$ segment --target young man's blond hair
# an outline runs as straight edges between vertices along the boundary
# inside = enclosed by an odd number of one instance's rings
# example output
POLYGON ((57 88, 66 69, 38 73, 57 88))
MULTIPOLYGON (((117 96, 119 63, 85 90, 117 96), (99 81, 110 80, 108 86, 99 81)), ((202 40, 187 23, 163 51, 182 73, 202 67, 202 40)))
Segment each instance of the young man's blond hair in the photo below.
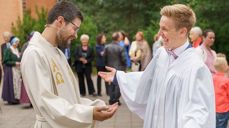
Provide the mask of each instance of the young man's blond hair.
POLYGON ((191 8, 187 6, 180 4, 176 4, 172 5, 165 6, 161 9, 160 13, 163 17, 163 15, 169 17, 173 18, 175 22, 175 25, 177 30, 183 27, 187 28, 188 33, 189 32, 195 23, 196 22, 196 18, 195 14, 191 8))

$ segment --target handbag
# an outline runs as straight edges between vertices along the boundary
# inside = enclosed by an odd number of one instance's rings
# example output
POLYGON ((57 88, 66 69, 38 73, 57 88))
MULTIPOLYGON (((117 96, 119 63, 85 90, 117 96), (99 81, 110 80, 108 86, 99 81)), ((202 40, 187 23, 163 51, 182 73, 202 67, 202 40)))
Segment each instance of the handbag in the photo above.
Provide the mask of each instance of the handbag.
POLYGON ((140 63, 138 62, 135 63, 134 61, 131 66, 131 70, 134 72, 139 71, 140 65, 140 63))

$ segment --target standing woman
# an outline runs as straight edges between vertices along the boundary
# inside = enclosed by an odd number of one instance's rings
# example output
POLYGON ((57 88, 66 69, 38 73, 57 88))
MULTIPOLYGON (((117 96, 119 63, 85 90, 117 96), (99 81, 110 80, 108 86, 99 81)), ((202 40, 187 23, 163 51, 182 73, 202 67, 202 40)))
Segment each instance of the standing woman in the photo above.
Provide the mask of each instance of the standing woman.
POLYGON ((143 71, 144 71, 147 66, 148 65, 150 61, 152 56, 151 55, 151 51, 148 43, 144 38, 144 36, 143 31, 142 33, 141 31, 136 34, 137 47, 141 52, 140 67, 141 67, 140 70, 143 71))
POLYGON ((75 63, 77 75, 78 75, 79 83, 80 92, 81 96, 85 96, 86 94, 86 92, 84 80, 84 75, 86 78, 88 89, 89 95, 96 96, 94 87, 93 82, 91 77, 92 69, 92 62, 94 58, 94 55, 93 48, 89 46, 89 36, 85 34, 84 34, 80 36, 81 45, 76 48, 75 59, 75 63))
MULTIPOLYGON (((97 72, 102 71, 106 71, 105 66, 105 61, 104 54, 105 48, 106 38, 104 34, 99 34, 96 38, 97 43, 96 46, 96 64, 97 72)), ((98 74, 97 79, 97 94, 98 96, 102 96, 101 93, 101 78, 98 74)), ((107 82, 105 82, 106 92, 107 95, 109 95, 108 88, 109 86, 107 82)))
POLYGON ((10 104, 17 104, 19 103, 21 87, 21 81, 20 64, 20 56, 17 46, 18 48, 19 42, 20 40, 16 37, 15 37, 10 41, 11 45, 10 48, 6 49, 3 62, 5 70, 4 71, 4 76, 3 89, 2 96, 3 100, 8 102, 10 104))
POLYGON ((140 32, 137 32, 135 36, 136 40, 137 41, 135 41, 131 44, 131 48, 129 53, 131 57, 132 62, 133 62, 137 63, 136 62, 140 61, 140 66, 139 70, 142 71, 144 71, 146 67, 149 63, 151 59, 152 55, 151 57, 151 52, 148 42, 144 39, 144 35, 143 32, 139 31, 140 32))

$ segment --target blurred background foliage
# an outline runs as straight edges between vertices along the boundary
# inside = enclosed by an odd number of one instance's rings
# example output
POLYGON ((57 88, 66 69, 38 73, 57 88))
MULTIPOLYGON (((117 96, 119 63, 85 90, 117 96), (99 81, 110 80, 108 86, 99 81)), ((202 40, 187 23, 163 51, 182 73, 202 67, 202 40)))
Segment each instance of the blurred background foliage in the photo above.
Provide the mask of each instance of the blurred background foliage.
POLYGON ((31 16, 30 10, 27 10, 24 14, 22 21, 21 22, 20 18, 17 19, 16 24, 12 24, 12 33, 16 36, 20 38, 20 46, 21 46, 25 43, 26 43, 28 35, 33 31, 37 31, 42 32, 46 23, 47 14, 47 10, 46 10, 43 8, 42 7, 39 11, 36 7, 36 11, 37 17, 36 19, 31 16))
MULTIPOLYGON (((217 52, 222 52, 226 54, 229 59, 229 36, 227 35, 229 32, 229 1, 227 0, 117 0, 119 1, 111 0, 69 0, 76 4, 80 8, 83 13, 85 19, 81 26, 78 36, 84 33, 88 34, 90 37, 90 43, 95 46, 96 38, 95 40, 96 35, 102 32, 105 33, 108 39, 107 42, 109 43, 113 32, 122 30, 127 33, 130 40, 134 40, 134 36, 137 31, 143 31, 145 35, 146 40, 151 44, 153 43, 153 37, 157 32, 159 28, 160 13, 160 9, 164 6, 169 4, 180 3, 185 4, 191 7, 195 12, 197 17, 197 21, 196 26, 200 26, 204 30, 210 28, 214 30, 216 34, 216 39, 215 43, 213 47, 217 52)), ((47 14, 47 11, 43 9, 37 11, 38 19, 33 19, 30 15, 29 11, 25 13, 24 17, 22 21, 18 20, 16 24, 12 26, 12 30, 14 34, 20 38, 23 44, 26 40, 27 34, 34 30, 41 32, 44 28, 45 23, 47 14)), ((79 38, 74 41, 72 51, 79 42, 79 38)))

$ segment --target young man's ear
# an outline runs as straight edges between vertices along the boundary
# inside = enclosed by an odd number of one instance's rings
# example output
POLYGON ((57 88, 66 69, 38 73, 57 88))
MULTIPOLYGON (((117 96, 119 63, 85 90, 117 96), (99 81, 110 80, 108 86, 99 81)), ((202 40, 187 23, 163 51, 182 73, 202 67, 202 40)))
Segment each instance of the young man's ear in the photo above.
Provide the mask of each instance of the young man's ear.
POLYGON ((186 27, 184 27, 180 29, 180 34, 183 36, 187 36, 188 32, 186 27))

